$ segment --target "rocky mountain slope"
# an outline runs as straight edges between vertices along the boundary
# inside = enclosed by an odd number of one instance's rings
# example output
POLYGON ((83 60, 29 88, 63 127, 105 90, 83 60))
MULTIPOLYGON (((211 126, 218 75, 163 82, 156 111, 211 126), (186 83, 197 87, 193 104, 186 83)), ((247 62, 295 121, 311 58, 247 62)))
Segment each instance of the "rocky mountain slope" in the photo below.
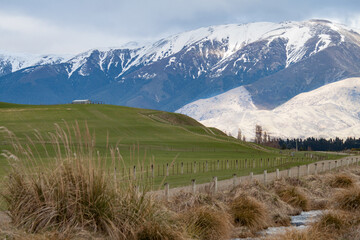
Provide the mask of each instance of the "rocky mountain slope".
POLYGON ((354 76, 360 76, 360 35, 345 26, 321 20, 311 20, 300 22, 233 24, 208 27, 178 34, 141 47, 126 47, 117 49, 93 50, 68 58, 53 58, 49 61, 32 61, 28 64, 20 64, 0 55, 0 101, 19 103, 46 104, 64 103, 81 98, 88 98, 113 104, 173 111, 193 101, 214 96, 243 85, 251 96, 253 102, 257 107, 270 109, 278 106, 300 93, 312 90, 332 82, 354 76))

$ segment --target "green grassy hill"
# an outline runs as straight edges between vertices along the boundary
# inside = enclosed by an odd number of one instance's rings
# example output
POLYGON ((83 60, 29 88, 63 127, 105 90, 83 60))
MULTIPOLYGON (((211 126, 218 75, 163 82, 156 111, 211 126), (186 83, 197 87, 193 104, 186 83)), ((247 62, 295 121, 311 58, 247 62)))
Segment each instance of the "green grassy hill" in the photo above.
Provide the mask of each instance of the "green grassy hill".
MULTIPOLYGON (((126 163, 130 167, 138 161, 144 162, 146 167, 154 159, 157 166, 155 170, 157 175, 164 173, 164 166, 176 159, 176 168, 172 169, 169 175, 178 172, 179 164, 184 163, 188 168, 196 161, 199 168, 204 167, 205 162, 230 161, 249 159, 256 159, 281 157, 278 150, 266 149, 252 143, 245 143, 227 136, 219 130, 205 127, 193 119, 183 115, 174 113, 109 105, 20 105, 4 103, 0 103, 0 126, 4 126, 14 133, 25 143, 25 135, 32 136, 35 129, 41 133, 54 132, 54 123, 63 126, 65 122, 71 125, 77 121, 82 129, 87 121, 90 131, 96 134, 96 146, 101 151, 105 151, 107 142, 111 145, 118 145, 126 163)), ((200 182, 209 181, 212 175, 216 175, 220 178, 230 178, 234 170, 225 170, 214 173, 199 174, 199 169, 197 175, 200 182)), ((168 180, 173 181, 175 185, 187 184, 194 174, 189 173, 187 177, 181 176, 170 176, 168 180)), ((0 175, 4 175, 7 170, 7 161, 0 157, 0 175)), ((8 149, 9 145, 4 139, 0 139, 0 150, 8 149)), ((246 174, 251 170, 242 172, 246 174)))

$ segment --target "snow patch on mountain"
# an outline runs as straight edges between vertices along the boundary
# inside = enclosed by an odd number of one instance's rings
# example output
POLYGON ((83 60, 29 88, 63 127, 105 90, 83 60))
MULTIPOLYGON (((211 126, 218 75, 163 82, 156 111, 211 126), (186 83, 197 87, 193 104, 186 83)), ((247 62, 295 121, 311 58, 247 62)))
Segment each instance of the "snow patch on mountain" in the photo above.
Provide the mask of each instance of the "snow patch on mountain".
POLYGON ((301 93, 282 105, 272 110, 260 110, 253 104, 250 94, 242 87, 231 90, 227 92, 211 98, 199 100, 189 104, 176 111, 185 114, 198 120, 203 124, 210 127, 215 127, 232 134, 235 137, 239 128, 248 139, 254 138, 255 126, 257 124, 261 125, 265 131, 273 137, 290 138, 322 137, 327 138, 342 137, 360 137, 360 78, 350 78, 338 82, 329 84, 309 92, 301 93))
POLYGON ((62 56, 58 55, 44 55, 28 54, 12 53, 4 52, 0 52, 0 65, 7 65, 11 66, 11 72, 14 72, 28 67, 41 65, 52 64, 56 64, 69 59, 69 56, 65 55, 62 56))

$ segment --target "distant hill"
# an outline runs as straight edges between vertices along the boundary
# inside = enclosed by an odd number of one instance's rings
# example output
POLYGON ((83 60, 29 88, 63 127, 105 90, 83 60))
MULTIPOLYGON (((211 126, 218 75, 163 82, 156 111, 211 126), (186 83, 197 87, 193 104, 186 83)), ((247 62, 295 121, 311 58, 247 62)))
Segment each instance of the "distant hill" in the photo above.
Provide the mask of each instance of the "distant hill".
POLYGON ((260 124, 267 133, 274 137, 289 138, 287 137, 298 138, 314 137, 333 138, 338 137, 343 138, 360 136, 360 78, 350 78, 329 84, 312 91, 299 94, 285 103, 271 110, 263 110, 258 108, 254 103, 249 92, 243 87, 236 88, 224 93, 211 98, 196 101, 185 106, 178 111, 193 117, 207 126, 217 127, 222 130, 233 134, 237 134, 239 128, 247 138, 254 138, 256 124, 260 124))

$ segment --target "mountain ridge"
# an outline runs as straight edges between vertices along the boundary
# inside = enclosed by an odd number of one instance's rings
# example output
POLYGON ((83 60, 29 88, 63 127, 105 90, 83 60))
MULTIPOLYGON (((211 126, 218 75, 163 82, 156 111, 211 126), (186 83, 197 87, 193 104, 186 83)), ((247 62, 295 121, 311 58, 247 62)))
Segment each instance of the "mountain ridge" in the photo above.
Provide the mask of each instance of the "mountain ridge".
POLYGON ((356 63, 360 61, 360 39, 359 34, 345 26, 321 20, 311 20, 299 22, 232 24, 206 27, 174 35, 138 48, 134 46, 126 49, 92 50, 48 64, 31 66, 0 76, 0 101, 19 103, 46 104, 66 103, 78 98, 88 98, 112 104, 172 111, 198 99, 210 97, 240 86, 245 86, 252 96, 255 104, 267 108, 275 108, 303 91, 310 91, 327 83, 353 76, 360 76, 360 66, 356 63), (328 64, 318 69, 313 66, 325 60, 328 64), (350 59, 352 64, 343 64, 350 59))

